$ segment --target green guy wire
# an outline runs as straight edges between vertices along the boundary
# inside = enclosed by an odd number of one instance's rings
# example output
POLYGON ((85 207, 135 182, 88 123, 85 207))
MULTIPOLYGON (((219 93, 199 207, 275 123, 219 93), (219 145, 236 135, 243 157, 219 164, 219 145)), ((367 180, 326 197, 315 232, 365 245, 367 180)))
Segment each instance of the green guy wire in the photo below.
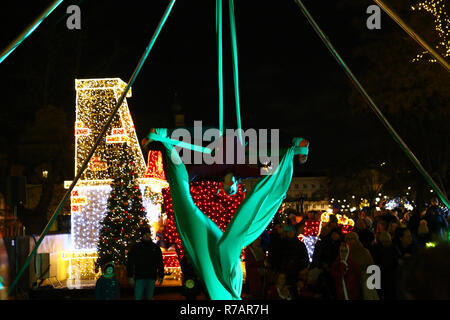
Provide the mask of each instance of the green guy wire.
POLYGON ((38 17, 15 39, 10 43, 10 45, 3 50, 0 55, 0 64, 20 45, 27 37, 31 35, 36 28, 44 21, 47 16, 51 14, 61 3, 64 0, 56 0, 38 17))
POLYGON ((40 236, 38 241, 33 249, 19 273, 14 280, 12 284, 8 289, 8 296, 16 285, 35 254, 38 248, 59 214, 62 208, 69 197, 72 191, 88 164, 96 149, 106 132, 112 122, 113 118, 122 104, 129 90, 134 83, 134 82, 149 54, 162 28, 170 13, 175 2, 175 0, 171 0, 162 17, 150 41, 150 42, 141 58, 128 83, 119 100, 108 119, 103 127, 92 148, 84 161, 82 166, 54 213, 44 230, 40 236))
POLYGON ((295 0, 295 1, 311 25, 337 61, 341 66, 356 87, 383 124, 391 134, 393 138, 399 145, 426 180, 432 188, 438 195, 444 204, 450 209, 450 204, 445 194, 441 190, 432 178, 423 167, 419 161, 398 134, 388 121, 362 86, 336 50, 330 41, 317 24, 304 5, 301 0, 295 0))

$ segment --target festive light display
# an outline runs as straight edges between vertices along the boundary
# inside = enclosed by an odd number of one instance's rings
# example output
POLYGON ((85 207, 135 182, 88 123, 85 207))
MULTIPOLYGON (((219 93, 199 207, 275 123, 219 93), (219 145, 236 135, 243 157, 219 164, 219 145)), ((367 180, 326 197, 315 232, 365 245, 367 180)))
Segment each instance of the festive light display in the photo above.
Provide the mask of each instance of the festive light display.
MULTIPOLYGON (((76 118, 75 127, 79 132, 76 131, 75 140, 75 175, 80 168, 83 161, 92 147, 103 126, 104 125, 126 86, 124 82, 117 78, 113 79, 100 79, 76 80, 76 118)), ((94 162, 106 163, 108 170, 92 170, 92 167, 85 170, 81 177, 82 181, 111 179, 111 172, 110 168, 111 162, 119 157, 121 144, 126 143, 130 146, 132 155, 136 163, 136 170, 138 177, 143 177, 146 167, 145 163, 134 128, 134 125, 127 104, 127 100, 125 98, 111 124, 104 138, 100 143, 93 156, 94 162)), ((131 90, 127 93, 127 97, 131 97, 131 90)))
MULTIPOLYGON (((419 11, 423 10, 433 15, 434 21, 435 29, 438 35, 438 43, 436 44, 436 48, 443 53, 444 58, 446 57, 450 57, 450 19, 449 15, 446 10, 446 2, 448 5, 448 1, 440 0, 423 0, 415 5, 411 6, 411 9, 419 11)), ((413 60, 413 62, 417 62, 424 58, 428 51, 424 51, 416 56, 413 60)), ((428 58, 428 62, 437 62, 437 60, 433 58, 428 58)))
POLYGON ((162 252, 163 256, 163 261, 165 268, 165 279, 170 280, 181 280, 181 276, 182 276, 180 264, 176 252, 172 251, 164 251, 162 252))
MULTIPOLYGON (((341 229, 344 234, 348 233, 348 232, 352 231, 355 224, 354 220, 349 218, 344 214, 336 214, 336 217, 338 221, 337 223, 338 225, 341 229)), ((329 219, 330 215, 333 215, 332 209, 328 209, 327 211, 321 214, 321 222, 325 222, 325 223, 329 222, 329 219)))
POLYGON ((97 254, 95 250, 88 251, 74 251, 76 252, 61 251, 61 260, 69 260, 69 280, 93 280, 97 278, 101 275, 101 271, 95 272, 95 261, 97 258, 97 254))
POLYGON ((318 241, 322 225, 322 221, 308 220, 305 221, 304 233, 298 236, 299 240, 303 242, 306 246, 310 262, 312 262, 313 254, 316 242, 318 241))
POLYGON ((153 178, 161 180, 166 181, 165 172, 164 174, 163 165, 162 155, 161 151, 158 151, 150 150, 148 154, 148 165, 144 177, 149 178, 153 178))
MULTIPOLYGON (((190 190, 193 201, 201 211, 214 221, 223 232, 245 196, 245 192, 243 186, 239 185, 236 193, 232 195, 228 195, 223 189, 221 182, 211 181, 203 181, 199 182, 192 182, 190 185, 190 190)), ((167 222, 164 231, 164 238, 169 243, 175 244, 180 253, 180 259, 182 258, 183 254, 182 246, 176 226, 170 192, 168 189, 164 189, 162 194, 163 194, 165 208, 167 215, 167 222)))
POLYGON ((100 223, 101 227, 99 237, 97 244, 97 250, 99 258, 96 262, 96 266, 99 267, 108 262, 112 261, 117 264, 126 265, 127 257, 127 253, 137 242, 141 240, 143 233, 143 227, 149 228, 149 224, 143 204, 143 197, 136 179, 135 164, 130 152, 129 148, 124 148, 122 154, 115 164, 114 173, 114 179, 111 185, 112 189, 107 201, 107 208, 104 219, 100 223))
MULTIPOLYGON (((99 238, 100 222, 104 219, 107 206, 107 200, 110 193, 115 161, 120 158, 122 147, 128 146, 130 155, 134 162, 135 173, 138 188, 142 195, 142 203, 147 213, 147 219, 155 232, 161 217, 161 190, 169 185, 163 176, 150 176, 144 174, 156 165, 151 158, 147 168, 137 137, 129 109, 125 98, 110 126, 74 189, 71 197, 72 241, 72 247, 78 255, 86 252, 90 254, 96 250, 96 245, 99 238)), ((76 95, 75 148, 75 174, 77 173, 102 128, 125 88, 127 84, 118 78, 100 79, 75 80, 76 95)), ((89 265, 83 262, 83 266, 78 262, 72 264, 71 275, 76 279, 93 276, 93 268, 89 276, 85 268, 90 268, 98 256, 93 256, 89 265)), ((64 181, 65 188, 70 187, 71 181, 64 181)), ((127 98, 131 96, 131 90, 127 93, 127 98)), ((156 231, 152 236, 156 238, 156 231)))

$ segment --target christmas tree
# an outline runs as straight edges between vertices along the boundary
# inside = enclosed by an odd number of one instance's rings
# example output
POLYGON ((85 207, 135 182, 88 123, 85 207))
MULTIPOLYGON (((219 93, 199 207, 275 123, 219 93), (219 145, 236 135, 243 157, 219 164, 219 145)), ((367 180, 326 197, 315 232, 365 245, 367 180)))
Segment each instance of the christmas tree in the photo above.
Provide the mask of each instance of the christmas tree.
POLYGON ((145 209, 143 205, 141 192, 137 180, 136 166, 129 148, 125 145, 119 158, 114 160, 114 168, 113 181, 111 185, 112 189, 107 202, 107 210, 103 220, 100 224, 101 226, 97 248, 98 258, 96 262, 96 268, 100 267, 105 263, 112 261, 117 265, 126 265, 126 260, 127 252, 135 243, 141 239, 143 228, 149 228, 145 209))

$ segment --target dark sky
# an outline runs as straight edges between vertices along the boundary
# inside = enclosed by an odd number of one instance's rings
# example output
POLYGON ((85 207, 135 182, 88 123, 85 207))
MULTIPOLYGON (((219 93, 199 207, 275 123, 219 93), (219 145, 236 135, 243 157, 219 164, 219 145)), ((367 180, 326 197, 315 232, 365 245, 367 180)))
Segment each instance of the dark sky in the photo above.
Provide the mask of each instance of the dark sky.
MULTIPOLYGON (((322 170, 345 156, 352 157, 358 153, 367 135, 380 131, 380 139, 384 137, 384 129, 371 114, 362 118, 352 114, 348 101, 349 91, 353 90, 344 73, 309 25, 294 1, 264 0, 236 1, 236 17, 239 59, 241 115, 244 128, 278 128, 287 134, 305 137, 311 141, 310 158, 303 170, 322 170)), ((64 1, 34 33, 0 65, 1 82, 0 93, 4 98, 1 107, 16 113, 17 127, 29 125, 35 113, 45 102, 65 109, 74 120, 75 108, 74 79, 116 77, 128 81, 169 1, 165 0, 139 1, 84 0, 80 1, 64 1), (67 30, 65 11, 70 4, 79 4, 81 11, 81 30, 67 30)), ((196 120, 202 120, 205 126, 218 126, 217 60, 215 30, 215 0, 182 1, 178 0, 171 14, 133 87, 133 97, 127 100, 135 122, 139 139, 143 138, 151 127, 173 126, 173 104, 178 100, 189 126, 196 120)), ((366 30, 365 22, 368 15, 364 12, 371 1, 362 1, 357 10, 342 9, 338 1, 314 1, 306 0, 305 4, 348 64, 358 70, 358 62, 352 60, 352 52, 359 45, 358 38, 365 32, 382 32, 366 30), (349 21, 360 21, 360 27, 349 27, 349 21)), ((51 2, 42 0, 19 0, 13 2, 13 8, 0 12, 0 48, 4 47, 51 2)), ((225 126, 236 127, 230 47, 227 1, 224 1, 224 46, 225 126)))

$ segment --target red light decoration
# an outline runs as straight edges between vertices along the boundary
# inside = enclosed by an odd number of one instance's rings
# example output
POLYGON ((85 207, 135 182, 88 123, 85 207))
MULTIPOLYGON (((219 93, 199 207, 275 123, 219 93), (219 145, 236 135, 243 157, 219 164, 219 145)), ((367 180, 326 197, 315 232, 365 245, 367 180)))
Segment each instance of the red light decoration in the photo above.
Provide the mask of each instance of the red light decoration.
POLYGON ((88 166, 89 170, 94 171, 102 171, 107 169, 107 163, 101 160, 99 156, 93 156, 89 162, 88 166))
POLYGON ((346 234, 352 231, 353 230, 353 226, 351 225, 339 225, 338 223, 338 226, 340 226, 343 234, 346 234))
POLYGON ((150 150, 148 154, 147 170, 144 176, 146 178, 153 178, 166 181, 165 172, 164 174, 163 165, 162 155, 161 151, 151 150, 150 150))
POLYGON ((180 264, 177 256, 176 253, 166 251, 162 253, 164 266, 169 268, 171 267, 175 268, 180 267, 180 264))
POLYGON ((306 220, 305 223, 304 231, 303 236, 316 236, 319 234, 321 225, 321 221, 310 220, 306 220))
MULTIPOLYGON (((190 190, 192 198, 197 207, 213 221, 217 224, 220 229, 224 231, 242 201, 245 197, 245 192, 243 186, 239 185, 237 192, 233 195, 228 195, 223 189, 221 182, 213 181, 190 182, 190 190)), ((169 243, 175 244, 180 253, 180 259, 183 255, 182 244, 177 230, 176 225, 170 192, 168 188, 162 190, 165 209, 167 216, 167 221, 163 232, 165 240, 169 243)))

